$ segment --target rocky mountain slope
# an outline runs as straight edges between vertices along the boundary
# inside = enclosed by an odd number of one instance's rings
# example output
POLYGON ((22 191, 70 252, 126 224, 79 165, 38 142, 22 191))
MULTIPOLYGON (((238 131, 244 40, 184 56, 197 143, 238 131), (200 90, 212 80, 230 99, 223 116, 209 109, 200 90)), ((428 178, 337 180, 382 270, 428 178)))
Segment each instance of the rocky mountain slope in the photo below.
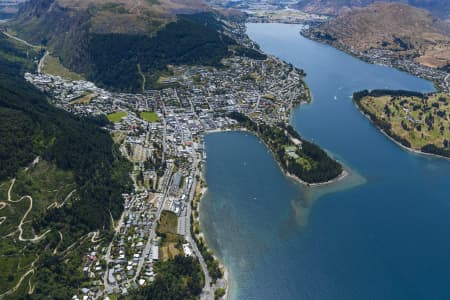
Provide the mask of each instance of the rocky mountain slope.
POLYGON ((436 68, 442 68, 450 63, 450 39, 441 25, 427 12, 408 5, 395 3, 377 3, 364 8, 357 8, 345 13, 313 30, 313 36, 321 37, 339 48, 349 48, 353 51, 366 52, 372 49, 388 50, 394 57, 412 59, 423 65, 436 68))
POLYGON ((18 6, 26 0, 3 0, 1 1, 0 2, 0 22, 3 20, 13 18, 18 11, 18 6))
MULTIPOLYGON (((379 1, 375 0, 300 0, 296 7, 307 12, 332 15, 338 15, 356 7, 364 7, 379 1)), ((450 0, 385 0, 382 2, 390 2, 407 4, 430 11, 434 15, 444 19, 450 19, 450 0)))
POLYGON ((133 91, 140 89, 144 77, 148 88, 157 81, 158 72, 165 70, 167 64, 218 64, 221 58, 228 55, 228 46, 236 42, 224 33, 228 30, 226 22, 221 20, 222 16, 199 0, 141 0, 137 1, 127 0, 32 0, 22 7, 15 21, 8 23, 7 27, 21 37, 34 43, 47 45, 51 53, 59 58, 65 66, 102 86, 114 89, 133 91))

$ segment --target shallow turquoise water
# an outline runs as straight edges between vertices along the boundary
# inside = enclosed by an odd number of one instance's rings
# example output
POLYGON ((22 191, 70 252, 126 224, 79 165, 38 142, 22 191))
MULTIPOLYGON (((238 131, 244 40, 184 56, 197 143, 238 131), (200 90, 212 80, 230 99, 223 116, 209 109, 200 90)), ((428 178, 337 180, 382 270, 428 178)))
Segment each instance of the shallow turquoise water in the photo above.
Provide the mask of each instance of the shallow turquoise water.
POLYGON ((248 33, 265 51, 305 69, 314 100, 312 104, 300 107, 293 112, 292 123, 303 136, 321 145, 352 169, 352 176, 337 185, 321 188, 309 189, 296 184, 284 177, 266 148, 254 136, 244 133, 225 133, 213 134, 206 137, 207 158, 206 173, 209 190, 202 203, 201 209, 202 223, 208 240, 231 272, 233 299, 450 299, 450 164, 448 160, 420 156, 403 150, 390 141, 369 123, 356 109, 349 98, 354 91, 366 88, 387 88, 426 91, 434 90, 431 83, 389 68, 367 64, 334 49, 303 38, 298 34, 299 26, 275 24, 249 24, 248 33))

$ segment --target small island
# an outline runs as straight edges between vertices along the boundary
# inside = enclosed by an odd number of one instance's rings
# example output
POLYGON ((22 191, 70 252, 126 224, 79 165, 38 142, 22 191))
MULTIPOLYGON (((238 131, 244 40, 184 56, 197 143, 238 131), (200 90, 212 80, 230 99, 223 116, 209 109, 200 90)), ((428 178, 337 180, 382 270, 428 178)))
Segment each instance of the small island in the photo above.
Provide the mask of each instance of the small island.
POLYGON ((259 137, 263 141, 273 154, 277 162, 286 174, 306 184, 314 184, 327 183, 340 177, 344 172, 343 167, 337 162, 328 156, 326 152, 316 145, 301 138, 292 126, 281 122, 275 125, 270 125, 263 123, 257 123, 247 116, 238 112, 232 112, 227 116, 236 120, 238 124, 259 137))
POLYGON ((443 93, 437 93, 425 94, 408 91, 375 90, 371 91, 364 90, 354 94, 353 99, 360 110, 381 130, 399 144, 413 151, 441 156, 450 158, 450 96, 443 93))

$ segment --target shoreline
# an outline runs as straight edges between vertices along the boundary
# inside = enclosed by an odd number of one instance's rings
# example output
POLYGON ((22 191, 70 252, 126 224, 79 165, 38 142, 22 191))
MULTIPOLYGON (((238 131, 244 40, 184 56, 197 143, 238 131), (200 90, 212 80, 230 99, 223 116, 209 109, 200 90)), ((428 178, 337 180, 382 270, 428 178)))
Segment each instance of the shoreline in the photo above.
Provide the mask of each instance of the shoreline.
MULTIPOLYGON (((300 35, 310 40, 326 45, 328 45, 353 57, 360 60, 370 64, 382 66, 389 67, 416 77, 428 80, 433 83, 435 89, 432 93, 447 92, 439 86, 440 82, 422 75, 412 72, 398 64, 394 63, 389 64, 385 64, 371 60, 371 59, 361 54, 356 53, 349 50, 345 45, 341 44, 336 44, 323 39, 315 38, 312 36, 307 34, 301 29, 300 35)), ((415 154, 443 159, 450 160, 450 157, 448 157, 432 153, 423 152, 423 151, 405 146, 390 135, 384 130, 377 126, 374 122, 371 117, 364 112, 352 98, 352 102, 353 101, 357 109, 367 118, 368 118, 372 125, 376 128, 389 139, 404 150, 415 154)), ((450 76, 449 72, 446 77, 447 78, 450 76)))
MULTIPOLYGON (((322 186, 330 184, 335 183, 343 179, 349 175, 349 173, 343 164, 337 160, 333 158, 335 160, 339 162, 343 167, 342 172, 334 178, 324 182, 309 183, 303 180, 297 176, 286 171, 283 168, 274 155, 272 151, 268 145, 255 133, 249 130, 245 128, 229 129, 219 129, 211 130, 204 133, 206 134, 210 134, 226 132, 242 132, 249 133, 258 138, 259 141, 264 144, 264 145, 271 154, 273 159, 277 164, 281 171, 285 176, 294 180, 298 183, 303 185, 307 187, 311 187, 322 186)), ((324 150, 328 155, 330 154, 324 150)))
MULTIPOLYGON (((198 198, 195 209, 192 209, 191 215, 193 218, 194 223, 191 224, 193 227, 195 222, 199 222, 198 223, 199 234, 192 233, 196 236, 195 239, 203 239, 205 245, 208 251, 210 250, 212 251, 212 255, 219 263, 219 267, 223 273, 222 278, 219 279, 212 285, 214 293, 215 293, 216 289, 221 288, 225 289, 225 294, 220 299, 229 299, 230 291, 230 274, 228 269, 222 261, 217 257, 207 241, 205 234, 200 223, 200 206, 206 193, 207 193, 208 189, 206 178, 204 174, 205 170, 205 163, 202 159, 199 163, 201 167, 200 178, 196 185, 200 185, 200 191, 195 193, 193 201, 198 198), (197 218, 193 215, 195 210, 197 213, 197 218), (222 282, 221 286, 217 286, 217 282, 222 282), (202 181, 206 186, 201 187, 202 181)), ((209 132, 205 132, 204 135, 210 133, 214 133, 223 132, 225 130, 217 129, 209 132)), ((214 300, 215 294, 212 296, 214 300)))
POLYGON ((352 98, 352 102, 353 102, 357 109, 364 117, 368 119, 372 126, 382 133, 387 138, 398 146, 399 146, 404 150, 421 156, 425 156, 443 159, 449 160, 450 162, 450 157, 443 156, 436 154, 424 152, 423 151, 408 147, 402 144, 391 136, 384 130, 376 125, 370 116, 363 111, 353 99, 352 98))
MULTIPOLYGON (((392 68, 397 70, 422 79, 432 82, 435 90, 435 92, 442 92, 449 93, 448 89, 449 87, 444 80, 444 84, 438 80, 423 74, 418 73, 411 70, 401 65, 399 60, 394 60, 389 63, 381 62, 374 60, 364 54, 355 52, 351 50, 345 45, 341 43, 337 43, 331 42, 327 40, 315 37, 302 30, 298 33, 305 38, 309 40, 317 42, 321 44, 330 46, 337 50, 341 51, 353 57, 369 64, 382 66, 392 68)), ((417 62, 411 61, 419 66, 428 68, 433 69, 433 68, 418 64, 417 62)), ((450 73, 446 73, 449 75, 450 75, 450 73)))
POLYGON ((347 171, 344 167, 342 171, 337 177, 336 177, 332 179, 325 182, 313 183, 308 183, 302 180, 296 176, 290 173, 283 170, 282 170, 285 176, 307 187, 312 187, 325 186, 331 184, 336 183, 344 179, 349 175, 349 171, 347 171))
MULTIPOLYGON (((300 184, 306 187, 312 187, 323 186, 338 182, 347 177, 349 173, 344 166, 341 164, 343 168, 342 172, 334 178, 325 182, 312 183, 308 183, 296 176, 284 170, 280 163, 276 158, 272 150, 264 141, 264 140, 255 133, 248 130, 247 128, 242 127, 240 128, 220 128, 206 131, 201 134, 203 138, 208 134, 227 132, 241 132, 250 133, 256 137, 261 142, 262 142, 267 149, 271 154, 273 160, 274 160, 285 177, 293 180, 298 184, 300 184)), ((207 248, 211 249, 200 223, 201 214, 200 211, 200 206, 206 193, 207 193, 208 189, 205 173, 206 171, 206 158, 202 156, 202 160, 198 163, 201 166, 200 179, 197 184, 205 183, 205 187, 201 188, 199 192, 198 199, 195 209, 197 213, 198 219, 193 218, 194 222, 198 222, 198 226, 199 232, 198 236, 203 238, 207 248)), ((218 260, 220 269, 223 271, 223 275, 221 279, 223 288, 226 292, 220 299, 231 300, 231 276, 229 271, 221 259, 220 259, 213 253, 213 257, 218 260)), ((296 103, 292 103, 288 108, 289 109, 286 123, 290 125, 292 120, 293 112, 296 108, 303 104, 311 103, 313 100, 313 96, 309 87, 303 79, 302 82, 306 88, 308 95, 308 99, 296 103)), ((213 286, 214 294, 217 288, 217 281, 213 286)), ((206 154, 205 143, 203 140, 203 146, 206 154)), ((193 202, 198 197, 195 194, 193 202)), ((215 299, 215 294, 211 296, 215 299)))
MULTIPOLYGON (((263 139, 259 137, 256 133, 254 133, 246 129, 245 131, 250 133, 258 138, 258 140, 262 142, 269 151, 271 154, 273 159, 277 164, 282 173, 287 177, 292 179, 306 187, 309 187, 322 186, 334 183, 339 181, 343 179, 348 175, 348 171, 346 171, 343 165, 339 162, 343 168, 342 172, 340 174, 333 178, 327 181, 321 182, 309 183, 303 180, 299 177, 295 175, 290 173, 284 169, 280 163, 276 158, 273 152, 270 148, 264 141, 263 139)), ((329 155, 328 151, 323 150, 328 154, 326 155, 329 155)), ((332 158, 334 160, 338 162, 336 159, 332 158)), ((243 131, 245 130, 240 130, 243 131)))
MULTIPOLYGON (((337 183, 348 177, 350 173, 344 165, 341 173, 336 177, 325 182, 313 183, 308 183, 296 176, 284 170, 266 143, 256 134, 244 128, 237 128, 235 129, 228 128, 224 129, 215 129, 204 132, 203 136, 209 134, 231 132, 238 132, 251 134, 261 142, 271 154, 272 158, 276 163, 279 169, 285 177, 307 188, 320 187, 337 183)), ((201 216, 200 207, 204 197, 208 190, 205 173, 206 169, 206 163, 203 159, 200 163, 202 170, 200 177, 200 182, 204 182, 206 186, 201 188, 198 194, 194 197, 199 199, 195 209, 198 215, 198 220, 193 220, 198 222, 199 232, 197 236, 203 238, 206 245, 211 249, 204 232, 200 224, 200 220, 201 216)), ((214 258, 218 260, 220 268, 223 272, 223 276, 218 282, 222 281, 225 294, 220 299, 231 300, 231 277, 230 272, 222 260, 213 253, 214 258)), ((218 288, 216 285, 214 291, 218 288)))

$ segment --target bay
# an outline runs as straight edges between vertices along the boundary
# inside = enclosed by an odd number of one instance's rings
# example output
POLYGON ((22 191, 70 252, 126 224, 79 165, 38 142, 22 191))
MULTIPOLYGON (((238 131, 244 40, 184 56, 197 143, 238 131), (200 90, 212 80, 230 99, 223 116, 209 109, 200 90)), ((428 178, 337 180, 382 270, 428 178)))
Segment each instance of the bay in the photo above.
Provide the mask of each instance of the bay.
POLYGON ((205 140, 207 153, 206 174, 208 191, 201 203, 201 223, 208 242, 231 272, 231 299, 450 299, 450 164, 448 160, 417 155, 403 150, 380 133, 355 107, 350 98, 352 92, 363 89, 383 88, 433 91, 432 83, 390 68, 365 63, 333 48, 299 36, 299 25, 271 24, 248 24, 248 34, 265 51, 307 71, 306 81, 312 91, 313 103, 299 107, 293 112, 292 123, 302 136, 319 144, 352 170, 352 176, 335 185, 311 189, 297 184, 284 177, 265 146, 255 137, 247 133, 231 132, 208 135, 205 140))

